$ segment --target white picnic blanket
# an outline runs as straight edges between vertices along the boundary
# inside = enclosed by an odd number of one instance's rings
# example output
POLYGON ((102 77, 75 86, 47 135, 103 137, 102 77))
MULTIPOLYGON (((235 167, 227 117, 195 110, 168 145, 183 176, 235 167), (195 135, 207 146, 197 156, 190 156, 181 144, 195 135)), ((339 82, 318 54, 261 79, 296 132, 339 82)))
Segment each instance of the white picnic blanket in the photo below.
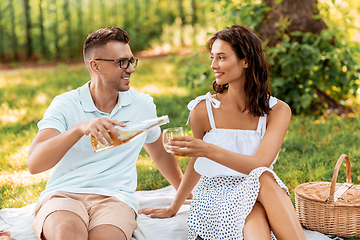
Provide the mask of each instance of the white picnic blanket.
MULTIPOLYGON (((135 231, 131 240, 187 240, 187 226, 186 219, 188 215, 191 200, 186 200, 177 215, 171 218, 165 219, 152 219, 144 215, 139 215, 138 220, 138 227, 135 231)), ((32 211, 35 204, 33 204, 20 208, 9 208, 0 210, 0 230, 10 230, 12 237, 18 240, 37 240, 37 239, 31 228, 31 225, 33 220, 32 211)), ((161 189, 148 191, 137 191, 136 194, 140 203, 140 208, 151 207, 164 207, 170 205, 175 195, 176 191, 170 186, 161 189)), ((307 240, 332 240, 325 235, 318 232, 311 231, 304 229, 307 240)))

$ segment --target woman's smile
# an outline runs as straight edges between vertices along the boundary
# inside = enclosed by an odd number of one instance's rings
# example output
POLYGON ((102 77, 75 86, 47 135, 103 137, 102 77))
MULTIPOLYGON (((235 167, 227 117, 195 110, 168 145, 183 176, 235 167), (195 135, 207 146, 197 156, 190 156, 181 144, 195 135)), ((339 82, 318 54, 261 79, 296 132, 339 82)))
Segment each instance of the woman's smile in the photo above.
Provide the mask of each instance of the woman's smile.
POLYGON ((218 78, 224 74, 223 72, 215 72, 215 78, 218 78))

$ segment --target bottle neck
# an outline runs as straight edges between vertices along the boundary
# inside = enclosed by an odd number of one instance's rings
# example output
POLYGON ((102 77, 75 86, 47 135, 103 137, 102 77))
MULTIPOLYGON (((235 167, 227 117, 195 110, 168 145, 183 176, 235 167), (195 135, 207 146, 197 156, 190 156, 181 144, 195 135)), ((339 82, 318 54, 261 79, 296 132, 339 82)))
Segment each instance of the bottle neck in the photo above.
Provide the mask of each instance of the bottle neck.
POLYGON ((126 122, 126 126, 121 128, 123 130, 147 130, 153 127, 158 126, 160 126, 169 123, 169 119, 167 115, 166 115, 164 116, 163 116, 155 118, 142 121, 131 121, 127 123, 126 122))

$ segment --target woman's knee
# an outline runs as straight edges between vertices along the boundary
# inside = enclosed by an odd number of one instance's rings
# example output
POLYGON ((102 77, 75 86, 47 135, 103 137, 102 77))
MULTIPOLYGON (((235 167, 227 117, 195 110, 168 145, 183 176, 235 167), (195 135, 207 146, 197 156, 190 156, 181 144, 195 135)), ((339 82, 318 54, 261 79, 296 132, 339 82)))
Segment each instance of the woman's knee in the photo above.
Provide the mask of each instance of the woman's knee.
POLYGON ((286 190, 285 192, 276 181, 272 173, 268 172, 264 172, 260 177, 259 179, 260 183, 260 188, 257 200, 261 203, 264 204, 263 200, 264 201, 266 201, 272 196, 282 196, 280 197, 287 196, 286 190))
POLYGON ((267 171, 263 172, 259 178, 259 179, 261 186, 264 185, 269 185, 267 184, 271 185, 275 184, 277 185, 276 181, 274 177, 271 172, 270 172, 267 171))

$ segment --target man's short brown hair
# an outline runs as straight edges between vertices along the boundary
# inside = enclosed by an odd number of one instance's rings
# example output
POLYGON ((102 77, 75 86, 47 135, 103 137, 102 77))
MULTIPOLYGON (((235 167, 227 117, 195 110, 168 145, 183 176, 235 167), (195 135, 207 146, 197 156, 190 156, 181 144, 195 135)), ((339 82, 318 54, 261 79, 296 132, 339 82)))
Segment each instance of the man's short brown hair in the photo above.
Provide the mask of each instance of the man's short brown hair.
POLYGON ((83 54, 85 62, 86 65, 88 63, 87 59, 89 54, 92 50, 106 45, 108 42, 115 41, 121 42, 127 44, 129 43, 129 36, 127 32, 120 28, 116 27, 105 27, 107 28, 99 29, 97 30, 88 35, 83 47, 83 54))

